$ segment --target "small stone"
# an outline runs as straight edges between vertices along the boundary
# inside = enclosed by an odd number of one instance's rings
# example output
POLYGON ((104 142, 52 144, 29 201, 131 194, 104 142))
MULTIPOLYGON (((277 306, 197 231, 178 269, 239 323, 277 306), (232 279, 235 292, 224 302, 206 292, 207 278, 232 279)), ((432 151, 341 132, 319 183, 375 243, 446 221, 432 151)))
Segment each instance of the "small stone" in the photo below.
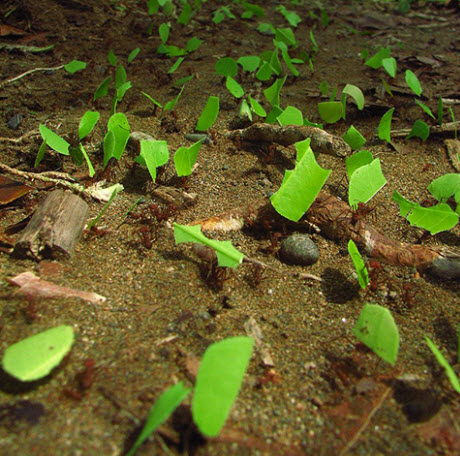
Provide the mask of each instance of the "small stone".
POLYGON ((230 167, 231 166, 227 164, 223 164, 225 165, 222 165, 222 170, 224 170, 224 171, 229 169, 230 167))
POLYGON ((23 118, 21 114, 14 114, 9 120, 7 124, 9 129, 15 130, 18 128, 21 123, 23 118))
POLYGON ((314 264, 319 258, 319 252, 316 244, 312 241, 308 235, 302 234, 293 234, 282 241, 279 253, 281 260, 287 263, 306 266, 314 264))

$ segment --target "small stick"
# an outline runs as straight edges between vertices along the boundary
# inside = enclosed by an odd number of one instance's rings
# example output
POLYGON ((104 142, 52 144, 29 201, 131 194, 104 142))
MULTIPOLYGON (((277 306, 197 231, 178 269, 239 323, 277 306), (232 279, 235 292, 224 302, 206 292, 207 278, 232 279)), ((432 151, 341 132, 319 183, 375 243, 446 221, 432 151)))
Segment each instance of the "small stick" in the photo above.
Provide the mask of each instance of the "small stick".
POLYGON ((9 142, 14 144, 18 144, 24 141, 30 137, 33 136, 39 136, 40 134, 38 130, 32 130, 17 138, 0 137, 0 142, 9 142))
POLYGON ((18 80, 30 74, 32 74, 36 72, 45 71, 53 71, 61 69, 65 66, 63 65, 59 65, 61 66, 46 68, 37 68, 29 70, 13 78, 6 80, 1 83, 0 84, 0 88, 2 88, 8 84, 9 84, 18 80))
MULTIPOLYGON (((448 132, 454 132, 460 128, 460 120, 455 122, 444 123, 443 125, 437 125, 430 127, 430 134, 440 134, 448 132)), ((391 137, 403 137, 408 136, 412 129, 403 129, 401 130, 395 130, 391 132, 391 137)))

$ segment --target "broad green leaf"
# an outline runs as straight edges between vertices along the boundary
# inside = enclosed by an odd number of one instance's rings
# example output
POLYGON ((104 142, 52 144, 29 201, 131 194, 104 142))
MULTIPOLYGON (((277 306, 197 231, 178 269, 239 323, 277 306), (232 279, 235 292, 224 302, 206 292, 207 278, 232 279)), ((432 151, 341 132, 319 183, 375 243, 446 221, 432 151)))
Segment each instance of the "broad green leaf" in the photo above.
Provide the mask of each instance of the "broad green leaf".
POLYGON ((417 119, 414 123, 414 124, 409 134, 406 139, 409 139, 413 137, 418 137, 422 139, 424 142, 429 137, 430 129, 430 128, 426 123, 419 119, 417 119))
POLYGON ((216 119, 218 115, 219 111, 219 97, 214 96, 210 96, 207 101, 206 105, 201 114, 196 127, 196 131, 204 131, 211 127, 216 119))
POLYGON ((362 342, 377 354, 381 358, 394 366, 399 350, 399 332, 392 315, 388 309, 378 305, 365 304, 361 312, 357 322, 353 330, 353 334, 362 342))
POLYGON ((424 112, 434 119, 436 120, 436 119, 430 108, 428 106, 421 102, 417 99, 415 99, 416 104, 422 108, 424 112))
POLYGON ((280 102, 280 92, 286 80, 287 76, 282 77, 284 78, 276 79, 275 81, 271 86, 264 90, 264 94, 269 103, 273 106, 278 106, 279 108, 280 102))
POLYGON ((428 189, 433 196, 440 202, 446 202, 450 198, 460 193, 460 174, 454 173, 450 173, 441 176, 433 181, 429 184, 428 189))
POLYGON ((365 165, 371 164, 374 159, 371 152, 367 150, 362 150, 362 151, 355 153, 350 156, 346 158, 345 162, 347 171, 348 179, 350 179, 353 173, 359 168, 365 165))
POLYGON ((174 161, 176 170, 178 176, 186 176, 191 174, 193 165, 195 164, 197 157, 199 151, 203 140, 198 141, 189 147, 180 147, 176 152, 174 156, 174 161))
POLYGON ((232 77, 228 76, 226 79, 226 86, 227 88, 233 96, 237 98, 241 98, 244 94, 244 91, 240 84, 234 79, 232 77))
POLYGON ((227 267, 236 268, 243 261, 244 255, 233 246, 230 241, 219 241, 206 238, 201 231, 201 225, 187 226, 174 223, 174 230, 175 242, 176 244, 184 242, 193 242, 202 244, 210 247, 214 249, 216 253, 218 261, 218 265, 222 267, 227 267))
POLYGON ((307 139, 295 143, 296 153, 296 162, 300 161, 303 157, 305 153, 307 153, 310 149, 310 140, 308 137, 307 139))
POLYGON ((460 384, 459 380, 454 371, 440 351, 432 341, 429 337, 425 336, 425 339, 430 349, 435 356, 440 366, 444 368, 447 376, 453 387, 456 392, 460 394, 460 384))
POLYGON ((201 40, 196 37, 191 37, 193 38, 189 39, 186 45, 186 51, 190 53, 198 49, 201 44, 202 44, 203 40, 201 40))
POLYGON ((350 239, 348 243, 348 251, 352 260, 354 266, 357 273, 358 279, 359 284, 362 289, 365 289, 369 283, 369 278, 367 269, 360 253, 354 241, 350 239))
POLYGON ((400 215, 404 217, 417 206, 417 204, 410 201, 403 197, 398 191, 394 191, 394 192, 391 198, 393 202, 394 201, 399 205, 400 213, 400 215))
POLYGON ((264 109, 261 105, 260 103, 259 103, 249 95, 248 97, 251 109, 254 113, 262 117, 266 117, 267 115, 266 111, 264 109))
POLYGON ((256 56, 243 56, 238 59, 237 63, 238 63, 242 66, 244 71, 251 72, 255 71, 259 66, 261 61, 260 57, 256 56))
POLYGON ((265 120, 265 123, 270 124, 274 124, 276 121, 278 116, 281 114, 282 110, 282 109, 277 106, 273 106, 272 110, 270 112, 267 116, 265 120))
POLYGON ((291 28, 287 27, 288 28, 277 28, 275 31, 275 40, 278 41, 285 43, 288 46, 294 46, 294 48, 297 44, 294 33, 291 28))
POLYGON ((379 159, 375 159, 369 164, 360 167, 354 171, 350 178, 349 189, 349 204, 353 207, 360 203, 367 203, 387 182, 382 172, 380 161, 379 159))
POLYGON ((202 433, 209 437, 217 436, 222 428, 241 387, 243 378, 251 357, 254 341, 250 337, 239 336, 225 339, 208 347, 202 359, 198 373, 192 403, 192 413, 193 419, 202 433))
POLYGON ((128 65, 130 64, 139 53, 140 51, 140 47, 136 48, 132 51, 131 52, 128 57, 127 61, 128 65))
POLYGON ((73 328, 67 325, 63 325, 42 332, 22 340, 6 348, 2 360, 2 367, 4 371, 23 382, 34 381, 47 376, 53 368, 57 366, 67 354, 70 350, 74 340, 74 335, 73 328))
POLYGON ((141 140, 140 143, 140 153, 135 161, 141 164, 146 166, 152 178, 154 183, 156 179, 156 168, 165 165, 169 159, 169 152, 167 146, 167 142, 158 140, 151 141, 141 140))
POLYGON ((396 74, 397 68, 397 64, 396 60, 393 57, 389 57, 382 60, 382 64, 384 68, 391 77, 394 78, 396 74))
POLYGON ((365 64, 366 65, 372 68, 377 69, 383 64, 383 60, 389 58, 390 56, 390 49, 388 48, 381 48, 378 52, 366 61, 365 64))
POLYGON ((123 113, 116 113, 110 117, 108 122, 107 129, 113 133, 115 137, 115 142, 114 157, 119 160, 126 146, 130 133, 130 128, 129 123, 126 117, 123 113))
POLYGON ((71 74, 73 74, 77 72, 86 68, 86 63, 82 61, 76 60, 72 60, 72 61, 65 65, 64 66, 65 70, 71 74))
POLYGON ((101 114, 97 111, 86 111, 82 117, 79 124, 79 138, 80 140, 87 136, 92 130, 98 121, 101 114))
POLYGON ((64 155, 70 155, 69 148, 70 144, 65 140, 42 124, 39 124, 39 130, 41 135, 43 139, 47 144, 50 148, 64 155))
POLYGON ((420 96, 422 92, 422 89, 419 81, 416 75, 410 70, 406 70, 405 76, 405 80, 407 84, 411 89, 417 96, 420 96))
POLYGON ((261 81, 268 81, 271 77, 274 72, 273 68, 272 67, 268 62, 264 62, 260 67, 256 74, 256 78, 261 81))
POLYGON ((357 129, 353 126, 351 126, 348 130, 343 136, 344 141, 350 146, 352 150, 356 150, 361 148, 365 143, 366 141, 365 139, 357 129))
POLYGON ((170 23, 163 23, 159 26, 158 30, 160 38, 163 44, 166 44, 167 40, 168 40, 171 27, 170 23))
POLYGON ((354 99, 359 110, 362 110, 365 102, 363 93, 362 93, 361 89, 356 86, 351 84, 347 84, 344 88, 342 92, 342 94, 346 94, 350 96, 354 99))
POLYGON ((429 207, 415 206, 407 218, 411 225, 423 228, 429 231, 432 236, 440 232, 449 230, 455 226, 458 222, 458 215, 450 207, 450 206, 444 203, 440 203, 435 206, 429 207))
POLYGON ((137 450, 148 437, 162 424, 163 424, 188 395, 192 389, 184 387, 182 382, 178 382, 163 393, 157 400, 151 409, 140 434, 136 441, 129 451, 125 456, 133 456, 137 450))
POLYGON ((379 139, 384 140, 385 140, 390 143, 391 143, 391 126, 392 116, 395 109, 396 108, 392 108, 386 112, 382 117, 380 121, 378 129, 378 133, 379 139))
POLYGON ((167 74, 171 74, 175 72, 183 61, 184 61, 184 57, 179 57, 176 61, 167 72, 167 74))
POLYGON ((303 125, 303 117, 302 112, 298 109, 292 106, 288 106, 277 118, 280 125, 299 125, 299 126, 303 125))
POLYGON ((93 101, 94 101, 107 95, 110 82, 111 82, 111 77, 109 76, 99 85, 95 92, 93 101))
POLYGON ((215 70, 217 75, 228 76, 234 77, 237 75, 238 71, 238 65, 236 61, 232 58, 230 57, 225 57, 218 60, 215 65, 215 70))
POLYGON ((270 199, 275 210, 280 214, 290 220, 297 221, 302 217, 314 201, 325 182, 331 171, 323 169, 317 163, 313 152, 310 147, 307 152, 303 154, 300 160, 296 162, 295 168, 286 172, 282 183, 279 189, 270 199))
POLYGON ((338 121, 342 117, 343 111, 343 106, 341 102, 331 101, 329 102, 322 102, 318 103, 318 111, 320 116, 322 120, 328 123, 334 123, 338 121))

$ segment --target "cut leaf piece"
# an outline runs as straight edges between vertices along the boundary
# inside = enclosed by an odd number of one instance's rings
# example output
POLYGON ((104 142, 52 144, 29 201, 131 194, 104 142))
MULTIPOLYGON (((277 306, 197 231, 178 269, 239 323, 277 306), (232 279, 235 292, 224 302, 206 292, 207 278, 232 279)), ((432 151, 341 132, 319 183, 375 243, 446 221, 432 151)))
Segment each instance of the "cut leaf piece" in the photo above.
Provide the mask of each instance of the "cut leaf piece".
POLYGON ((365 63, 365 65, 370 66, 371 68, 378 69, 381 65, 382 67, 383 60, 389 58, 390 54, 390 49, 388 48, 381 48, 375 55, 368 59, 365 63))
POLYGON ((214 96, 210 96, 207 101, 206 105, 201 114, 196 127, 196 131, 204 131, 211 127, 216 119, 218 115, 219 111, 219 97, 214 96))
POLYGON ((365 289, 369 283, 369 278, 367 269, 360 253, 356 245, 353 240, 349 240, 348 245, 348 250, 357 274, 359 284, 362 289, 365 289))
POLYGON ((5 351, 2 360, 2 367, 8 374, 24 382, 37 380, 44 377, 50 373, 52 369, 58 365, 70 350, 74 340, 74 335, 73 328, 67 325, 63 325, 42 332, 27 338, 8 347, 5 351))
POLYGON ((359 149, 365 144, 366 140, 356 128, 352 125, 348 130, 343 136, 344 141, 350 146, 352 150, 356 150, 359 149))
POLYGON ((302 112, 298 109, 292 106, 288 106, 277 118, 278 121, 281 126, 286 125, 299 125, 299 126, 303 125, 303 117, 302 112))
POLYGON ((70 155, 69 148, 70 144, 65 140, 42 124, 39 124, 39 130, 41 135, 43 139, 47 144, 50 148, 64 155, 70 155))
POLYGON ((396 60, 392 57, 390 57, 382 60, 382 64, 384 68, 390 76, 394 78, 396 74, 397 68, 397 64, 396 60))
POLYGON ((391 128, 392 116, 395 109, 396 108, 392 108, 386 112, 382 117, 379 124, 378 131, 378 135, 381 140, 385 140, 390 143, 391 143, 391 128))
POLYGON ((100 98, 101 98, 106 95, 107 95, 110 82, 111 82, 111 77, 109 76, 99 85, 95 92, 95 93, 93 101, 95 101, 100 98))
POLYGON ((182 381, 177 383, 177 384, 171 387, 162 394, 157 400, 150 411, 143 428, 139 436, 134 444, 126 455, 127 456, 133 456, 137 450, 142 444, 159 426, 165 422, 174 411, 190 393, 191 388, 184 388, 182 381))
POLYGON ((73 74, 86 68, 86 63, 82 61, 76 60, 72 60, 72 61, 65 65, 64 66, 65 70, 71 74, 73 74))
POLYGON ((379 159, 375 159, 369 164, 360 167, 354 171, 350 178, 349 191, 349 202, 350 206, 354 207, 359 203, 367 203, 387 182, 382 172, 380 161, 379 159))
POLYGON ((361 312, 357 322, 353 330, 353 334, 362 342, 372 350, 380 357, 392 365, 394 365, 399 351, 399 333, 396 325, 391 313, 388 309, 378 305, 365 304, 361 312))
POLYGON ((80 140, 87 136, 92 130, 98 121, 101 114, 97 111, 87 111, 82 117, 79 124, 79 138, 80 140))
POLYGON ((425 229, 429 231, 432 236, 440 232, 449 230, 455 226, 458 222, 458 215, 450 207, 450 206, 444 203, 440 203, 435 206, 429 207, 422 207, 418 205, 415 206, 412 211, 407 217, 407 219, 411 225, 417 226, 425 229))
POLYGON ((280 102, 280 97, 279 99, 280 92, 286 80, 287 76, 284 76, 284 77, 280 79, 276 79, 276 81, 268 88, 264 90, 264 94, 269 103, 273 106, 278 106, 279 108, 280 102))
POLYGON ((147 166, 149 172, 152 178, 154 183, 156 179, 156 170, 157 168, 166 164, 169 159, 169 153, 166 141, 154 140, 155 141, 140 140, 140 153, 135 161, 143 165, 147 166))
POLYGON ((436 120, 436 118, 429 107, 417 99, 415 99, 416 104, 422 108, 424 112, 434 119, 436 120))
POLYGON ((244 91, 240 84, 234 79, 232 77, 228 76, 226 79, 226 86, 227 88, 233 96, 237 98, 241 98, 244 94, 244 91))
POLYGON ((105 148, 104 149, 104 166, 112 156, 119 160, 125 148, 129 138, 130 132, 130 127, 128 121, 126 117, 123 113, 117 113, 112 115, 108 121, 107 130, 113 134, 113 142, 112 155, 106 159, 105 148))
POLYGON ((341 102, 331 101, 329 102, 322 102, 318 103, 318 111, 320 116, 322 120, 328 123, 334 123, 338 121, 342 117, 343 111, 343 106, 341 102))
POLYGON ((187 176, 191 174, 193 165, 195 164, 199 150, 203 141, 203 139, 195 143, 189 147, 180 147, 176 152, 174 156, 174 161, 178 177, 179 176, 187 176))
POLYGON ((217 257, 219 266, 235 268, 243 261, 244 255, 233 246, 230 241, 219 241, 206 238, 201 231, 201 225, 187 226, 174 223, 174 235, 176 244, 183 242, 194 242, 209 246, 215 250, 217 257))
POLYGON ((273 206, 278 213, 292 221, 298 221, 305 213, 314 201, 322 187, 326 181, 331 171, 323 169, 317 163, 313 152, 309 146, 307 151, 302 155, 301 159, 297 161, 294 169, 286 171, 283 181, 279 189, 270 199, 273 206))
MULTIPOLYGON (((446 202, 450 198, 456 195, 460 194, 460 174, 454 173, 450 173, 442 176, 434 180, 429 184, 428 189, 436 199, 440 202, 446 202)), ((457 201, 458 197, 455 197, 456 201, 457 201)))
POLYGON ((416 75, 410 70, 406 70, 405 77, 406 82, 413 92, 418 96, 420 96, 422 92, 422 89, 419 81, 416 75))
POLYGON ((363 150, 356 153, 346 158, 345 162, 347 170, 348 179, 350 179, 352 174, 359 168, 365 165, 371 164, 374 159, 371 152, 367 150, 363 150))
POLYGON ((267 115, 266 111, 264 109, 259 102, 258 102, 249 95, 248 97, 251 109, 254 113, 262 117, 266 117, 267 115))
POLYGON ((410 201, 403 197, 398 191, 394 191, 394 192, 391 199, 396 202, 399 206, 400 211, 400 215, 404 217, 413 209, 418 206, 417 205, 417 204, 410 201))
POLYGON ((356 86, 351 84, 347 84, 344 88, 341 94, 345 94, 350 96, 354 99, 359 110, 362 110, 364 106, 365 100, 364 101, 364 96, 360 88, 356 86))
POLYGON ((209 437, 217 436, 222 428, 241 387, 243 378, 251 357, 254 342, 252 338, 242 336, 225 339, 210 346, 206 351, 202 359, 197 377, 192 404, 192 413, 193 419, 202 433, 209 437))
POLYGON ((408 136, 407 135, 407 139, 409 139, 413 137, 418 137, 425 141, 429 136, 430 131, 430 127, 424 122, 419 119, 415 121, 413 126, 408 136))
POLYGON ((432 341, 429 337, 425 336, 425 339, 430 349, 435 356, 440 366, 444 368, 447 376, 453 387, 457 393, 460 393, 460 384, 459 380, 454 371, 440 351, 432 341))
POLYGON ((238 69, 237 63, 233 58, 229 57, 225 57, 218 60, 215 65, 216 74, 218 75, 234 77, 237 75, 238 69))
POLYGON ((243 56, 238 59, 237 63, 241 64, 243 68, 244 71, 252 72, 256 70, 259 66, 261 61, 260 57, 256 56, 243 56))

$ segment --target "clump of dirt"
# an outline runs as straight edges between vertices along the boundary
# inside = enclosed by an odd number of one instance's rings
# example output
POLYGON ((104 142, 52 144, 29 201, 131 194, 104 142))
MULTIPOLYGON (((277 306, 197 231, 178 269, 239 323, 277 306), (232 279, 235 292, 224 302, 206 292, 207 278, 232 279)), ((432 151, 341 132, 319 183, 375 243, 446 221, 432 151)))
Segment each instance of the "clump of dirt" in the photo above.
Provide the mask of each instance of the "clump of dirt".
MULTIPOLYGON (((193 386, 192 365, 212 342, 245 333, 245 325, 251 317, 259 325, 275 366, 267 365, 258 350, 252 358, 243 386, 221 435, 212 441, 200 438, 190 419, 189 400, 136 454, 377 454, 454 454, 460 450, 459 399, 423 340, 427 334, 444 353, 456 371, 457 329, 460 318, 459 283, 418 274, 417 270, 381 263, 374 291, 360 292, 345 243, 334 242, 305 227, 319 248, 319 262, 308 268, 281 263, 276 254, 281 240, 294 232, 288 223, 211 234, 215 239, 230 240, 240 251, 273 267, 262 269, 248 262, 226 273, 209 269, 188 245, 175 245, 171 223, 190 224, 269 196, 279 188, 285 169, 293 167, 294 146, 251 144, 228 139, 228 126, 238 113, 239 102, 225 89, 225 81, 214 72, 219 57, 237 58, 273 49, 272 38, 256 30, 261 21, 285 28, 288 24, 272 3, 256 1, 265 10, 264 18, 241 19, 242 5, 229 5, 236 18, 213 24, 216 2, 204 2, 187 25, 177 24, 180 4, 169 18, 162 12, 150 16, 144 1, 10 1, 1 7, 0 50, 2 61, 0 143, 3 164, 22 171, 62 171, 90 185, 84 166, 76 167, 69 158, 48 151, 38 169, 33 169, 40 142, 37 126, 43 124, 67 139, 77 132, 80 118, 88 109, 101 111, 101 119, 86 144, 96 168, 96 179, 125 185, 104 216, 97 232, 86 232, 70 259, 50 263, 10 257, 7 247, 0 251, 0 353, 14 342, 59 324, 73 325, 77 341, 65 361, 44 380, 22 385, 2 372, 0 376, 0 452, 4 454, 123 454, 160 392, 180 380, 193 386), (117 107, 128 117, 131 129, 167 142, 170 154, 188 141, 209 95, 220 96, 220 115, 208 134, 212 141, 202 145, 194 172, 186 179, 178 179, 171 159, 153 184, 145 168, 134 165, 135 152, 126 152, 120 160, 102 171, 102 142, 111 107, 110 95, 94 102, 94 92, 101 82, 115 71, 106 58, 112 49, 133 84, 117 107), (355 339, 351 330, 365 301, 390 307, 401 334, 401 348, 395 368, 385 364, 355 339), (27 270, 63 286, 96 292, 108 298, 104 303, 92 304, 76 299, 23 298, 5 279, 27 270), (169 43, 183 48, 192 36, 204 41, 172 74, 167 73, 175 61, 157 54, 159 25, 171 21, 169 43), (145 92, 164 105, 180 92, 174 81, 193 74, 172 113, 156 108, 141 92, 145 92), (75 59, 87 62, 87 68, 72 75, 56 68, 75 59), (23 119, 16 130, 8 129, 7 122, 18 113, 23 119), (293 272, 314 274, 322 282, 294 277, 293 272), (141 52, 128 66, 126 57, 138 46, 141 52), (37 71, 13 81, 16 76, 35 68, 50 69, 37 71), (141 197, 146 198, 124 219, 127 211, 141 197)), ((394 106, 393 130, 410 129, 417 118, 434 124, 414 102, 414 97, 404 80, 404 71, 411 68, 423 85, 422 101, 436 113, 439 96, 458 118, 459 17, 456 2, 414 2, 406 15, 398 12, 396 2, 357 2, 333 1, 324 6, 329 21, 321 21, 322 10, 306 1, 284 5, 303 19, 294 31, 299 44, 291 57, 300 57, 303 50, 313 56, 312 65, 298 65, 299 77, 288 76, 281 94, 281 106, 295 105, 311 122, 321 122, 316 105, 348 83, 360 87, 367 101, 362 112, 348 101, 345 119, 324 128, 339 138, 353 125, 367 138, 366 146, 381 162, 387 184, 370 203, 376 207, 366 220, 386 236, 405 243, 442 244, 454 249, 459 247, 458 226, 446 234, 425 238, 402 218, 390 197, 395 189, 415 202, 428 199, 427 184, 443 174, 456 172, 446 153, 444 139, 453 139, 455 133, 432 134, 425 142, 394 135, 395 148, 378 139, 376 132, 382 114, 394 106), (396 79, 364 65, 360 53, 367 48, 372 55, 380 46, 388 46, 399 67, 396 79), (325 80, 331 90, 322 96, 319 86, 325 80), (384 91, 381 78, 389 84, 392 96, 384 91), (314 53, 310 30, 320 48, 314 53)), ((1 230, 27 217, 54 186, 34 180, 34 192, 0 208, 1 230)), ((333 171, 325 190, 346 200, 344 159, 320 154, 318 164, 333 171)), ((262 91, 275 81, 262 82, 240 69, 236 78, 247 92, 269 109, 262 91)), ((98 215, 102 204, 90 201, 90 219, 98 215)))

